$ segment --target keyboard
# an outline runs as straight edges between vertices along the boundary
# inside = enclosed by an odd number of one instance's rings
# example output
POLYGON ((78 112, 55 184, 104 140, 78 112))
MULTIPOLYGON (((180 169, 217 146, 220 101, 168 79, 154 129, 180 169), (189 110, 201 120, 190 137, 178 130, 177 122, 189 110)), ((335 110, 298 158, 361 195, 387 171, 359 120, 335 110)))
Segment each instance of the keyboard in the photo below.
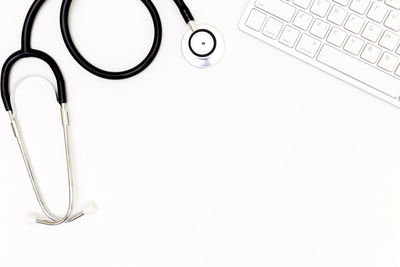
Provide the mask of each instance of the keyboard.
POLYGON ((400 108, 400 0, 250 0, 239 25, 241 30, 304 61, 396 106, 400 108))

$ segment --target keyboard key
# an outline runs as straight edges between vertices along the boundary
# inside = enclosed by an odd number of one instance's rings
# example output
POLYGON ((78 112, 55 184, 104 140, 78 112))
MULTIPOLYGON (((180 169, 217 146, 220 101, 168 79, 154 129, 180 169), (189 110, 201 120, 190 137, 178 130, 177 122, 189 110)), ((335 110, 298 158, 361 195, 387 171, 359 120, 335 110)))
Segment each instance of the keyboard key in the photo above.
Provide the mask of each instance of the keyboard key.
POLYGON ((289 47, 293 47, 296 42, 298 37, 300 33, 299 31, 289 26, 285 26, 284 30, 283 31, 279 40, 279 42, 289 47))
POLYGON ((397 66, 399 61, 397 56, 392 55, 386 52, 385 52, 380 60, 378 64, 378 66, 385 70, 389 72, 393 72, 397 66))
POLYGON ((302 11, 299 11, 293 22, 293 24, 301 29, 306 30, 308 29, 313 19, 314 18, 310 15, 302 11))
POLYGON ((294 4, 302 8, 307 9, 309 6, 311 2, 311 0, 294 0, 293 3, 294 4))
POLYGON ((390 6, 396 9, 400 9, 400 0, 386 0, 385 3, 390 6))
POLYGON ((400 76, 400 66, 398 66, 397 70, 395 72, 396 75, 399 76, 400 76))
POLYGON ((370 0, 353 0, 349 8, 354 11, 360 14, 365 14, 370 3, 370 0))
POLYGON ((400 37, 392 32, 386 31, 382 36, 381 41, 380 39, 379 45, 389 50, 394 50, 399 42, 400 41, 400 37))
POLYGON ((246 26, 253 29, 253 30, 258 31, 260 30, 266 18, 266 15, 257 10, 253 9, 250 14, 246 22, 246 26))
POLYGON ((310 33, 313 35, 322 39, 324 39, 329 30, 330 26, 329 24, 321 20, 318 19, 317 18, 311 28, 310 33))
POLYGON ((380 55, 381 51, 381 49, 374 46, 370 44, 367 44, 364 50, 361 55, 361 59, 362 58, 374 64, 378 59, 380 55))
POLYGON ((283 23, 271 17, 269 18, 268 19, 266 25, 263 31, 263 34, 273 39, 276 39, 278 36, 283 26, 283 23))
POLYGON ((356 34, 358 34, 361 30, 365 22, 365 19, 353 14, 351 14, 344 27, 346 29, 356 34))
POLYGON ((387 27, 395 31, 399 31, 400 29, 400 13, 393 11, 391 11, 386 20, 384 24, 387 27))
POLYGON ((318 40, 306 34, 303 34, 296 48, 296 50, 310 57, 314 57, 316 54, 321 44, 322 43, 318 40))
POLYGON ((346 32, 335 27, 333 27, 327 39, 328 42, 336 46, 340 47, 343 43, 347 35, 347 33, 346 32))
POLYGON ((350 53, 357 56, 361 51, 362 48, 364 44, 364 41, 354 36, 350 36, 347 41, 343 49, 350 53))
POLYGON ((388 10, 385 6, 381 5, 383 4, 373 3, 368 13, 367 12, 367 17, 379 23, 381 23, 386 15, 388 11, 388 10))
POLYGON ((396 99, 400 94, 399 80, 355 58, 325 44, 317 57, 318 61, 350 77, 355 79, 376 89, 396 99))
POLYGON ((376 42, 378 39, 382 31, 382 28, 370 22, 369 22, 365 28, 361 36, 372 42, 376 42))
POLYGON ((332 0, 335 2, 343 6, 347 6, 347 5, 349 2, 349 0, 332 0))
POLYGON ((296 10, 296 8, 279 0, 258 0, 255 2, 255 6, 287 22, 291 21, 294 14, 296 10))
POLYGON ((327 19, 332 22, 338 25, 342 25, 347 16, 348 12, 345 10, 337 6, 334 6, 329 14, 327 19))
POLYGON ((315 0, 315 1, 312 6, 310 10, 313 13, 321 17, 325 17, 327 13, 329 8, 330 8, 330 3, 326 0, 315 0))

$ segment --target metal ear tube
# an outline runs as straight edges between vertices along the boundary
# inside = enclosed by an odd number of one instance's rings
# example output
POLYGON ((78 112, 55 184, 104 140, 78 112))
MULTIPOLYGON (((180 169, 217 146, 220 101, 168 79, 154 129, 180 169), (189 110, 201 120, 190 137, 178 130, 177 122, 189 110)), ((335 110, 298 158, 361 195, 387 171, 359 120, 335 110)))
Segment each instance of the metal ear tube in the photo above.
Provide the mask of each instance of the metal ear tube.
POLYGON ((65 152, 68 176, 68 209, 62 217, 55 215, 48 207, 44 199, 33 168, 29 155, 18 120, 17 116, 14 115, 12 111, 8 111, 14 136, 17 140, 25 165, 27 169, 34 192, 42 211, 47 219, 37 218, 34 219, 36 223, 48 225, 59 225, 59 224, 71 222, 83 216, 86 212, 82 211, 73 214, 74 206, 74 185, 72 169, 70 150, 69 116, 67 108, 67 104, 62 104, 60 108, 61 119, 62 123, 64 139, 65 152))

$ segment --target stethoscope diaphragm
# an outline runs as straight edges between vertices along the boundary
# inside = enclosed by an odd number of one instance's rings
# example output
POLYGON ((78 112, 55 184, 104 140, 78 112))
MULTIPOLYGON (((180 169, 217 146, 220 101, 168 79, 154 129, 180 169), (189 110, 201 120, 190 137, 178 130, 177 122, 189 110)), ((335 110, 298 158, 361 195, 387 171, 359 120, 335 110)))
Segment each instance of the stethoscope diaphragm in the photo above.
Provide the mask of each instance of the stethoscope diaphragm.
POLYGON ((192 65, 199 68, 206 68, 214 65, 218 63, 221 59, 224 53, 225 47, 225 43, 222 34, 214 27, 206 24, 202 24, 196 25, 192 24, 190 29, 186 32, 182 40, 182 53, 185 59, 192 65))

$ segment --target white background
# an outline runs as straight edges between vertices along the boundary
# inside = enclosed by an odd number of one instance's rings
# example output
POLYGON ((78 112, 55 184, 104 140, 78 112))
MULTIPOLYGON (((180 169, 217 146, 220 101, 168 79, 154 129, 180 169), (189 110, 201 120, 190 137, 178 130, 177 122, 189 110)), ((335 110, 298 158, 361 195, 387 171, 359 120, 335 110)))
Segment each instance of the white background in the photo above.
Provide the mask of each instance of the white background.
MULTIPOLYGON (((252 38, 239 31, 237 26, 247 0, 187 0, 198 21, 213 24, 223 32, 226 40, 226 53, 220 64, 208 70, 200 70, 189 66, 181 56, 180 41, 187 28, 172 0, 154 0, 164 24, 164 39, 158 57, 145 72, 131 79, 120 81, 103 80, 86 72, 72 59, 62 40, 58 22, 61 0, 50 0, 44 5, 37 18, 32 39, 33 47, 48 52, 59 63, 67 83, 72 130, 74 165, 79 209, 92 199, 100 206, 97 213, 60 227, 31 226, 24 223, 24 215, 39 210, 6 113, 0 112, 0 267, 27 266, 171 266, 175 267, 298 266, 338 266, 389 267, 400 266, 400 110, 252 38)), ((78 47, 87 58, 97 65, 112 70, 121 70, 133 65, 144 57, 152 39, 152 23, 141 1, 123 0, 74 0, 71 12, 72 33, 78 47)), ((39 180, 51 208, 62 214, 66 204, 66 175, 58 107, 51 87, 38 78, 24 81, 16 93, 18 112, 39 180)), ((26 13, 32 0, 0 0, 0 62, 20 47, 20 34, 26 13)), ((47 66, 35 60, 25 60, 14 68, 11 85, 26 75, 38 74, 53 80, 47 66)))

